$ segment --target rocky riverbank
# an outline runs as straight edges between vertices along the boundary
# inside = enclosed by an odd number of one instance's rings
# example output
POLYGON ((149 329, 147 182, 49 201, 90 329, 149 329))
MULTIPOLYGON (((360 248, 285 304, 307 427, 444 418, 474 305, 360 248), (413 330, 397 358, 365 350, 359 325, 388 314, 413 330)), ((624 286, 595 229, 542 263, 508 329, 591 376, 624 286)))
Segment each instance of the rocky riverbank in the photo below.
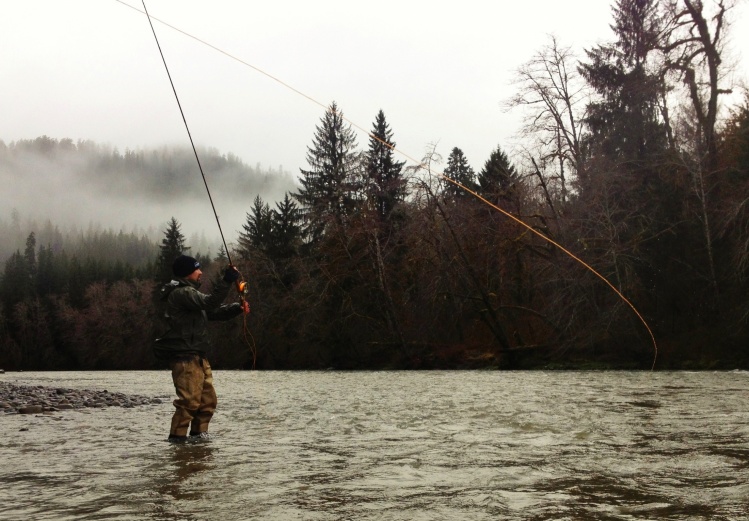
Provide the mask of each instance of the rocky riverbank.
POLYGON ((129 395, 101 390, 91 390, 38 386, 30 386, 18 385, 0 382, 0 413, 13 414, 34 414, 72 409, 114 407, 132 407, 157 404, 163 403, 161 399, 137 395, 129 395))

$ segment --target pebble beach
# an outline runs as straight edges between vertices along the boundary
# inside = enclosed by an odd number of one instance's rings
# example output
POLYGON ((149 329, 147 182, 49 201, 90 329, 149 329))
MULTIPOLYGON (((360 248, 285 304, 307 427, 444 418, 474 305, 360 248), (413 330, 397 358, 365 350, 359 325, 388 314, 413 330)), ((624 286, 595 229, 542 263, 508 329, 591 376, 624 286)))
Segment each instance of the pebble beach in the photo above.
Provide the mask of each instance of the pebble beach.
POLYGON ((59 411, 73 409, 115 407, 135 407, 149 405, 161 404, 162 400, 157 398, 104 390, 90 390, 43 386, 39 385, 31 386, 11 384, 6 382, 0 382, 0 414, 34 414, 53 413, 59 411))

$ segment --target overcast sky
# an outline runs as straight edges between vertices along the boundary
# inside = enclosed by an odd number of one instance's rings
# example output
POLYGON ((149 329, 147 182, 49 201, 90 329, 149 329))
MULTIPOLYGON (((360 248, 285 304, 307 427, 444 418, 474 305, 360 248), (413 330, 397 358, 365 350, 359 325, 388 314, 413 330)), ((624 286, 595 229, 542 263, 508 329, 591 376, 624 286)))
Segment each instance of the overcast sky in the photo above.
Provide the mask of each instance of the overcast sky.
MULTIPOLYGON (((378 110, 383 109, 399 149, 419 159, 429 143, 437 142, 444 157, 454 146, 460 147, 477 171, 497 145, 508 148, 518 128, 517 116, 503 112, 502 103, 512 92, 513 72, 555 34, 562 46, 571 46, 582 56, 582 49, 610 39, 611 2, 603 0, 527 0, 520 2, 469 0, 454 2, 418 0, 380 0, 374 3, 349 0, 268 0, 264 2, 232 0, 146 0, 150 14, 208 42, 282 80, 323 105, 335 100, 348 119, 369 130, 378 110)), ((0 138, 6 142, 46 135, 55 138, 89 139, 120 148, 146 148, 165 144, 190 145, 146 16, 116 0, 3 0, 0 21, 0 138)), ((195 142, 240 156, 248 164, 260 163, 298 173, 324 108, 261 74, 159 23, 154 24, 195 142)), ((746 2, 734 11, 734 49, 749 49, 749 27, 746 2)), ((140 0, 122 0, 141 11, 140 0)), ((366 146, 367 136, 359 133, 359 145, 366 146)), ((748 70, 746 56, 742 57, 742 72, 748 70)))

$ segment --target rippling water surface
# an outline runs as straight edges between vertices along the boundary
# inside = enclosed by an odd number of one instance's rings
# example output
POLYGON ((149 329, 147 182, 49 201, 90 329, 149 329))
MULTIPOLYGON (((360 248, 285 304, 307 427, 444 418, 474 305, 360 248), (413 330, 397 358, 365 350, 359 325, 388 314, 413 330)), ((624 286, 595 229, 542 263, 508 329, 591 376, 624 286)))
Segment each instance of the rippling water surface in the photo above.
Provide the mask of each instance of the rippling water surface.
POLYGON ((196 520, 292 519, 313 520, 581 520, 749 520, 749 373, 547 372, 214 372, 220 405, 211 427, 217 438, 202 444, 175 446, 166 442, 173 390, 168 372, 8 373, 0 379, 19 384, 100 389, 163 397, 165 404, 131 409, 115 408, 60 412, 49 415, 0 415, 3 436, 0 447, 0 518, 7 520, 151 519, 196 520))

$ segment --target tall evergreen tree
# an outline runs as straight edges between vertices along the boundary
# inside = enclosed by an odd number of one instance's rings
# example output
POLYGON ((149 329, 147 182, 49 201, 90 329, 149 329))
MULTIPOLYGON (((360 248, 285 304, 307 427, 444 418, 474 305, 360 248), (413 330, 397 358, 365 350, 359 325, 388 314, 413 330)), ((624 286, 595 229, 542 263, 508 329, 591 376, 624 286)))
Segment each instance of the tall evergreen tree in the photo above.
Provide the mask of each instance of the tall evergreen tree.
POLYGON ((519 175, 507 156, 503 150, 498 146, 490 155, 489 159, 485 163, 483 169, 479 172, 478 179, 478 184, 482 195, 489 198, 511 199, 513 190, 519 179, 519 175))
POLYGON ((394 157, 395 144, 393 140, 393 134, 385 118, 384 112, 380 110, 377 114, 369 140, 369 147, 365 157, 365 165, 367 180, 367 197, 379 220, 383 222, 389 218, 396 204, 404 199, 406 194, 406 184, 402 172, 405 162, 396 161, 394 157))
POLYGON ((214 258, 214 262, 217 262, 221 264, 221 265, 225 264, 228 260, 228 256, 225 249, 223 244, 222 243, 219 247, 217 254, 214 258))
POLYGON ((247 259, 250 251, 254 248, 267 252, 270 246, 272 238, 273 214, 267 203, 263 202, 262 198, 258 195, 254 200, 251 212, 247 214, 246 222, 242 225, 243 229, 238 240, 243 256, 247 259))
POLYGON ((300 216, 298 207, 287 192, 282 201, 278 202, 272 216, 272 237, 273 255, 278 258, 287 258, 294 254, 297 250, 297 246, 301 238, 300 216))
POLYGON ((308 241, 315 242, 324 235, 327 223, 331 220, 338 225, 344 225, 355 210, 360 192, 360 160, 356 148, 356 138, 351 126, 344 121, 342 113, 333 101, 317 127, 312 146, 308 147, 307 159, 310 169, 300 169, 301 175, 300 181, 302 186, 299 192, 293 195, 301 205, 305 223, 304 231, 308 241))
POLYGON ((172 276, 172 265, 175 259, 180 255, 190 250, 190 247, 185 244, 185 238, 180 229, 181 225, 173 216, 168 223, 163 238, 159 247, 159 252, 157 266, 158 271, 157 276, 159 280, 169 280, 172 276))
POLYGON ((661 117, 661 99, 666 89, 662 75, 658 71, 649 69, 649 57, 656 49, 660 21, 657 12, 658 0, 618 0, 613 8, 614 22, 612 26, 617 39, 614 43, 600 45, 586 52, 589 61, 581 65, 581 72, 590 85, 599 93, 601 99, 588 105, 587 123, 592 135, 591 145, 593 154, 599 153, 619 164, 629 164, 631 168, 640 168, 643 163, 658 156, 668 146, 667 129, 661 117))
MULTIPOLYGON (((458 147, 454 147, 447 159, 447 165, 444 171, 444 175, 463 186, 472 190, 476 190, 476 176, 474 170, 469 164, 462 150, 458 147)), ((461 188, 447 181, 444 181, 445 187, 445 192, 448 197, 457 198, 470 195, 461 188)))

